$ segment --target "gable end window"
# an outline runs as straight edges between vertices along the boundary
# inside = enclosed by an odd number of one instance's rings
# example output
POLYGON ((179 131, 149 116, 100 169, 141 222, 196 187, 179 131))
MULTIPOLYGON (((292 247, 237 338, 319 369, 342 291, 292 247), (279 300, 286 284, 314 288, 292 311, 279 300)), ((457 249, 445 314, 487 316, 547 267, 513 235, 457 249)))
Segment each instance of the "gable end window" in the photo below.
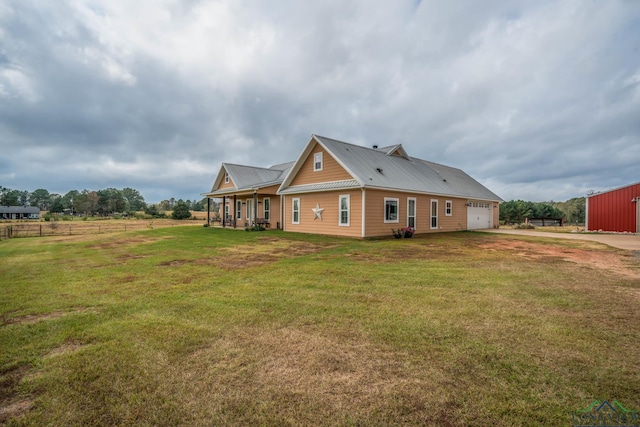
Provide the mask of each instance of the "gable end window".
POLYGON ((229 176, 227 172, 225 172, 225 176, 224 180, 225 184, 228 184, 230 181, 229 176))
POLYGON ((300 200, 299 198, 295 198, 293 199, 292 200, 292 224, 299 224, 300 222, 300 200))
POLYGON ((321 152, 317 152, 319 153, 314 153, 314 172, 317 171, 322 171, 323 169, 323 153, 321 152))
POLYGON ((445 203, 445 215, 448 216, 452 216, 452 202, 451 200, 447 200, 445 203))
POLYGON ((384 198, 384 223, 398 223, 399 221, 398 209, 399 203, 399 198, 384 198))

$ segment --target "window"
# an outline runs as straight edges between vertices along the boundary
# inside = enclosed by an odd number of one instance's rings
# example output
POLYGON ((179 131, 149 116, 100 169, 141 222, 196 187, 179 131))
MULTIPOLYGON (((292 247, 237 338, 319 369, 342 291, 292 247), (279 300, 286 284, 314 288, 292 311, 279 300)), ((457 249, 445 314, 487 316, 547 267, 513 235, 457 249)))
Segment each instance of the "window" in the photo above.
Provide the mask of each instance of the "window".
POLYGON ((242 217, 242 202, 239 200, 237 200, 236 203, 236 219, 241 219, 242 217))
POLYGON ((398 214, 398 207, 399 199, 395 198, 385 198, 384 201, 385 205, 384 222, 387 223, 399 223, 398 214))
POLYGON ((225 204, 224 209, 224 219, 226 220, 230 219, 229 212, 229 204, 225 204))
POLYGON ((229 176, 227 172, 225 172, 225 183, 229 183, 230 181, 229 176))
POLYGON ((430 227, 432 229, 437 229, 438 227, 438 200, 436 199, 431 199, 431 205, 430 216, 431 220, 430 227))
POLYGON ((416 198, 408 198, 407 201, 407 226, 410 227, 415 228, 416 226, 416 198))
POLYGON ((292 200, 292 224, 299 224, 300 222, 300 200, 299 198, 295 198, 293 199, 292 200))
POLYGON ((350 226, 350 195, 339 195, 339 226, 350 226))
POLYGON ((246 202, 246 219, 251 221, 252 220, 254 219, 253 212, 253 199, 246 199, 245 204, 246 202))
POLYGON ((270 220, 270 198, 264 198, 263 201, 264 219, 266 220, 270 220))
POLYGON ((319 152, 314 154, 314 172, 317 171, 322 171, 323 167, 323 152, 319 152))
POLYGON ((447 200, 445 203, 445 215, 448 216, 452 216, 452 202, 451 200, 447 200))

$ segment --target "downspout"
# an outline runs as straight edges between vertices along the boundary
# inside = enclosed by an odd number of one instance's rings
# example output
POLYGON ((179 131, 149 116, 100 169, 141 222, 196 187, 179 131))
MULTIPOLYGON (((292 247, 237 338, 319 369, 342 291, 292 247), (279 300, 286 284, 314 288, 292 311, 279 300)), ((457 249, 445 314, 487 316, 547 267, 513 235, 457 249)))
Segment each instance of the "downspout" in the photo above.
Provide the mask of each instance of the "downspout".
POLYGON ((366 204, 365 189, 366 188, 362 187, 362 197, 361 218, 362 216, 361 223, 361 237, 365 239, 366 226, 365 228, 366 214, 366 204))

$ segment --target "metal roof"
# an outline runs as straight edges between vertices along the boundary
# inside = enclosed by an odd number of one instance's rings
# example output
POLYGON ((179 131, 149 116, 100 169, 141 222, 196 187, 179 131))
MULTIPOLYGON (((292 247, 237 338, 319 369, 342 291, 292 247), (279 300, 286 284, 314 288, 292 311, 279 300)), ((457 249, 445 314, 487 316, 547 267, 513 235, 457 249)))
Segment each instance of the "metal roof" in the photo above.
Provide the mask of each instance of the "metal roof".
POLYGON ((0 213, 40 213, 40 209, 38 207, 34 206, 0 206, 0 213))
POLYGON ((267 168, 255 167, 251 166, 223 163, 210 192, 205 195, 213 195, 224 194, 232 192, 243 191, 281 184, 294 162, 289 162, 267 168), (228 174, 235 187, 233 188, 217 189, 222 181, 225 172, 228 174))
POLYGON ((421 193, 493 201, 502 201, 502 199, 463 171, 459 169, 408 156, 401 144, 376 149, 364 147, 320 136, 313 135, 308 145, 283 183, 279 191, 283 193, 291 193, 288 186, 316 141, 323 146, 346 171, 352 175, 362 188, 372 188, 421 193), (395 155, 396 151, 402 155, 395 155))

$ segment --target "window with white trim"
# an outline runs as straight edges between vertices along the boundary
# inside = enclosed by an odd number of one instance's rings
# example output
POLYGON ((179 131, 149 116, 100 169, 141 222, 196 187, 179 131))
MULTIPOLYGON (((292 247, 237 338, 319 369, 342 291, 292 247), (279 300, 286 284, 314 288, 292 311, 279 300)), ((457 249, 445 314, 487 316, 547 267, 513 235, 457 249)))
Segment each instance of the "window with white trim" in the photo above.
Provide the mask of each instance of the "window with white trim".
POLYGON ((266 220, 270 220, 270 198, 265 197, 263 200, 263 209, 264 219, 266 220))
POLYGON ((399 221, 398 209, 399 203, 399 198, 384 198, 384 223, 398 223, 399 221))
POLYGON ((229 207, 230 207, 228 203, 227 202, 224 206, 224 219, 226 220, 230 219, 229 214, 229 207))
POLYGON ((431 199, 430 214, 430 228, 433 229, 437 229, 438 227, 438 200, 436 199, 431 199))
POLYGON ((238 219, 238 220, 242 218, 242 204, 241 200, 237 200, 236 203, 236 219, 238 219))
POLYGON ((323 167, 323 153, 321 152, 317 152, 319 153, 314 153, 314 172, 317 171, 322 171, 323 167))
POLYGON ((339 195, 339 226, 350 226, 350 195, 339 195))
POLYGON ((225 183, 229 183, 230 181, 229 176, 227 172, 225 172, 225 183))
POLYGON ((416 198, 410 197, 408 198, 407 199, 407 226, 410 227, 415 228, 416 226, 416 198))
POLYGON ((446 200, 445 205, 445 215, 448 216, 452 216, 452 201, 450 200, 446 200))
POLYGON ((293 198, 292 201, 292 224, 299 224, 300 222, 300 199, 298 198, 293 198))

